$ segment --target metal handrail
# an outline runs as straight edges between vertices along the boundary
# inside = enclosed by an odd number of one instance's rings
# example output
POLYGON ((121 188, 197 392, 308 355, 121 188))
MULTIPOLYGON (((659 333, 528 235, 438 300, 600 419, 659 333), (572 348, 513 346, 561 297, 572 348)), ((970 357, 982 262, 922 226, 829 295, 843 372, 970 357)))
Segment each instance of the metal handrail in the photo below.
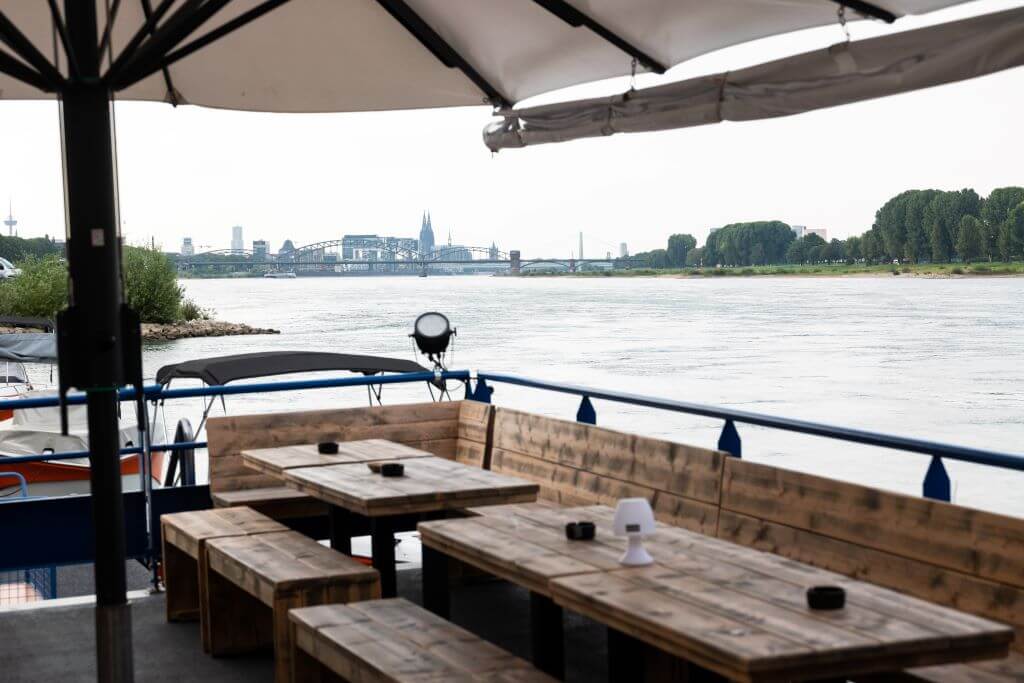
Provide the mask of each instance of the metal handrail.
MULTIPOLYGON (((311 389, 410 383, 449 380, 468 382, 472 374, 467 370, 406 373, 378 376, 350 377, 227 385, 207 385, 200 387, 169 389, 157 384, 148 385, 143 389, 146 400, 158 402, 170 399, 247 394, 311 389)), ((0 463, 7 464, 68 460, 89 457, 88 450, 0 458, 0 463)), ((0 409, 19 409, 41 407, 55 407, 60 404, 57 396, 49 396, 29 399, 10 399, 0 400, 0 409)), ((206 441, 190 441, 175 443, 149 445, 150 452, 174 451, 207 448, 206 441)), ((119 400, 123 402, 135 400, 135 388, 129 387, 119 390, 119 400)), ((85 404, 85 393, 74 393, 67 396, 67 404, 85 404)), ((145 450, 139 446, 120 448, 119 455, 141 455, 145 450)))
POLYGON ((4 471, 0 471, 0 479, 7 478, 15 478, 19 480, 19 486, 21 490, 21 498, 28 498, 28 489, 26 477, 20 473, 11 471, 10 472, 4 471))
POLYGON ((728 422, 742 423, 887 448, 1020 471, 1024 471, 1024 455, 1018 455, 862 430, 721 407, 598 389, 584 386, 556 383, 508 374, 479 372, 476 380, 503 383, 576 395, 584 398, 605 400, 724 420, 728 422))

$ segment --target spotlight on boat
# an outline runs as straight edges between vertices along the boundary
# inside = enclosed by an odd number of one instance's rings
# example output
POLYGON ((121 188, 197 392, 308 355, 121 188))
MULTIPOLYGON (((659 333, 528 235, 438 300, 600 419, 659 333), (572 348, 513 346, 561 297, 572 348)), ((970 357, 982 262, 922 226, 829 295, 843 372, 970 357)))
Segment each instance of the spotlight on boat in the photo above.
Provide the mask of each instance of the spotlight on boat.
POLYGON ((432 358, 444 353, 448 348, 452 336, 456 334, 456 330, 450 327, 448 318, 439 312, 427 312, 418 316, 414 324, 414 330, 411 335, 420 351, 427 356, 432 358))

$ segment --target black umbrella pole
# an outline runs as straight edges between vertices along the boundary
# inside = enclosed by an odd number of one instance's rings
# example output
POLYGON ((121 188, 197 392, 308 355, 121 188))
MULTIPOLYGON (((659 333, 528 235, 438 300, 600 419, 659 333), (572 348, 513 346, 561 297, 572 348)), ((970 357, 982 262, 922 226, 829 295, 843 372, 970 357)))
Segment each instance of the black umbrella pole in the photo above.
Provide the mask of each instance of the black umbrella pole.
POLYGON ((89 436, 90 441, 91 493, 95 531, 95 575, 96 609, 95 616, 98 680, 124 682, 133 680, 131 613, 126 597, 125 547, 124 520, 120 466, 116 392, 109 390, 90 390, 87 397, 89 436))
POLYGON ((111 94, 98 76, 100 65, 95 1, 67 0, 64 5, 68 34, 78 67, 78 76, 60 92, 60 104, 68 242, 69 298, 74 314, 69 321, 69 358, 61 357, 61 380, 87 392, 92 505, 95 538, 96 644, 98 680, 125 683, 133 681, 131 615, 126 593, 125 525, 120 471, 117 387, 125 383, 121 319, 122 294, 119 224, 111 94))

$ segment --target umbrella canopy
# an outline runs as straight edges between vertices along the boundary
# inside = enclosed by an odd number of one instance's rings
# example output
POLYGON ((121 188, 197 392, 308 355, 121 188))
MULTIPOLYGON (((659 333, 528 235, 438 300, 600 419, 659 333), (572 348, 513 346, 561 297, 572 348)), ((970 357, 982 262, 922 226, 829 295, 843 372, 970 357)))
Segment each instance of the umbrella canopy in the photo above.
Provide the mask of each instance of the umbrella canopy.
MULTIPOLYGON (((850 19, 866 16, 885 21, 959 4, 959 0, 648 0, 96 0, 104 63, 101 73, 120 99, 166 101, 229 109, 277 112, 334 112, 490 104, 504 107, 532 96, 576 84, 628 74, 635 69, 661 72, 693 57, 750 40, 837 22, 837 10, 844 10, 850 19)), ((41 1, 4 3, 0 34, 6 46, 0 54, 0 97, 10 99, 44 98, 58 76, 73 73, 59 14, 41 1)))
POLYGON ((484 142, 494 150, 620 133, 674 129, 721 122, 774 118, 973 78, 1024 65, 1024 7, 1012 10, 866 40, 845 43, 751 67, 628 92, 621 95, 502 111, 503 118, 484 129, 484 142))

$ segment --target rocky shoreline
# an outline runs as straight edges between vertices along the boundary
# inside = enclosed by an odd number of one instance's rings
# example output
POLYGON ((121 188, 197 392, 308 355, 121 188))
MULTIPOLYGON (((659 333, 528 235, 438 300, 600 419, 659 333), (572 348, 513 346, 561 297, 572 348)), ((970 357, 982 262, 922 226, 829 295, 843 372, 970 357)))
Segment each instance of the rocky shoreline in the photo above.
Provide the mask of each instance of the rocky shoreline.
MULTIPOLYGON (((259 328, 239 323, 211 320, 197 320, 193 321, 164 324, 154 323, 142 323, 142 341, 168 341, 187 338, 274 334, 280 334, 279 330, 268 328, 259 328)), ((44 330, 36 328, 20 327, 6 327, 0 326, 0 334, 10 334, 34 332, 43 332, 44 330)))
POLYGON ((193 321, 166 324, 148 323, 142 323, 142 335, 143 341, 167 341, 187 338, 274 334, 280 334, 279 330, 268 328, 259 328, 240 323, 234 323, 212 320, 197 320, 193 321))

